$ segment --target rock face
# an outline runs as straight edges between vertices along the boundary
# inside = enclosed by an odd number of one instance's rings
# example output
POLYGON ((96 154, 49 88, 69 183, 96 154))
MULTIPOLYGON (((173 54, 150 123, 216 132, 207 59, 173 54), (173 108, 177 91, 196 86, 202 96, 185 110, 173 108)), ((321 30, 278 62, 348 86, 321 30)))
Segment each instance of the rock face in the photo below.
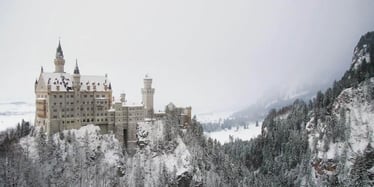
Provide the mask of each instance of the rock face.
POLYGON ((357 169, 360 159, 365 159, 368 161, 366 166, 362 167, 359 172, 361 176, 366 176, 368 179, 373 180, 374 174, 371 170, 373 167, 374 157, 367 156, 374 154, 372 147, 374 138, 374 97, 373 93, 374 89, 374 78, 371 78, 357 85, 357 88, 348 88, 342 91, 340 95, 335 100, 332 106, 331 114, 326 116, 326 121, 319 120, 316 124, 313 116, 307 124, 308 130, 309 144, 312 154, 311 161, 312 167, 311 174, 315 176, 315 183, 320 184, 327 181, 342 184, 350 184, 354 185, 358 182, 366 182, 354 177, 358 173, 357 169), (327 121, 332 120, 332 122, 327 121))

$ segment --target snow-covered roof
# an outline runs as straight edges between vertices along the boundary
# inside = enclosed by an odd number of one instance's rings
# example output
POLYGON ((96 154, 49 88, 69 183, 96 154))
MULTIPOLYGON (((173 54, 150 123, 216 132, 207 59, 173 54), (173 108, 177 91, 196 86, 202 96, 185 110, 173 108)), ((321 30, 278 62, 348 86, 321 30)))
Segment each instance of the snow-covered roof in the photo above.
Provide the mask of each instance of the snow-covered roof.
MULTIPOLYGON (((59 91, 63 92, 67 91, 72 90, 73 84, 73 75, 68 73, 51 73, 43 72, 41 76, 45 82, 46 86, 51 85, 51 91, 59 91)), ((81 75, 80 77, 81 91, 94 91, 94 87, 96 87, 95 91, 106 91, 105 88, 106 85, 108 89, 109 87, 109 81, 106 76, 81 75)))

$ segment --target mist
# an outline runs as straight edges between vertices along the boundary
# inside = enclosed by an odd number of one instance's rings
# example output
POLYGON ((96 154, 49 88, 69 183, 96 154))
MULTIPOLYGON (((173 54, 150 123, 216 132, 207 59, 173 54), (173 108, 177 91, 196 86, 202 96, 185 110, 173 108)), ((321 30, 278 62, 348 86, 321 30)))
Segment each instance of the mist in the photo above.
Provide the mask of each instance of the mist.
POLYGON ((374 29, 374 1, 329 1, 319 0, 307 2, 303 1, 234 1, 212 0, 200 1, 196 0, 176 1, 169 0, 151 1, 59 1, 55 0, 43 1, 20 1, 2 0, 0 4, 0 56, 1 62, 0 77, 2 84, 1 102, 20 100, 32 103, 34 99, 34 82, 39 75, 41 65, 47 73, 54 71, 53 61, 57 45, 60 38, 66 61, 65 68, 66 72, 72 72, 77 58, 81 74, 96 75, 103 75, 107 73, 114 90, 114 95, 117 99, 120 93, 126 93, 129 102, 141 103, 141 95, 142 79, 146 73, 153 77, 153 86, 156 90, 155 97, 156 110, 162 110, 165 105, 172 102, 179 106, 192 106, 194 113, 213 111, 236 110, 245 107, 270 94, 277 95, 324 87, 340 77, 350 65, 353 50, 361 35, 374 29))

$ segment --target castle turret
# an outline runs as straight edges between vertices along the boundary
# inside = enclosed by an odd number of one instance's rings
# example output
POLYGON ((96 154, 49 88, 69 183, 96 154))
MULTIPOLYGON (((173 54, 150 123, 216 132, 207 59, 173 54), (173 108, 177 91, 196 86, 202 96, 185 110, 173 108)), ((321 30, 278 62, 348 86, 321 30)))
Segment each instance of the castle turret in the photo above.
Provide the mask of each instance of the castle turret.
POLYGON ((120 99, 121 103, 124 103, 122 104, 126 103, 126 94, 125 93, 121 93, 120 95, 120 99))
POLYGON ((144 106, 145 110, 145 117, 147 118, 151 118, 153 115, 153 110, 154 112, 153 105, 153 101, 155 89, 153 88, 152 87, 152 78, 150 78, 147 74, 144 79, 144 89, 143 87, 141 91, 142 93, 142 102, 144 106))
POLYGON ((73 75, 73 86, 75 91, 79 91, 81 86, 80 79, 81 75, 80 77, 80 73, 77 60, 76 59, 76 64, 73 75))
POLYGON ((60 40, 56 51, 56 57, 54 61, 55 65, 55 73, 64 73, 64 68, 65 62, 63 53, 62 48, 60 42, 60 40))

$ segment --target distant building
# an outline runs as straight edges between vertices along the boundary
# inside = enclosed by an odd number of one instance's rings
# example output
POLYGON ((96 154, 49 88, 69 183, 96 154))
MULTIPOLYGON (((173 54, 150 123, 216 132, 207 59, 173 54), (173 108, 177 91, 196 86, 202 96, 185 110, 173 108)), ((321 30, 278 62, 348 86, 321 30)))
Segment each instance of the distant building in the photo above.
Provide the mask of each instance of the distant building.
POLYGON ((134 148, 137 141, 136 134, 136 130, 138 122, 146 120, 160 119, 164 118, 167 112, 171 113, 177 117, 179 125, 186 128, 191 122, 191 107, 183 108, 177 108, 172 103, 167 106, 165 112, 154 113, 153 105, 155 89, 152 86, 152 80, 147 74, 144 80, 144 88, 141 89, 142 97, 142 104, 136 105, 131 105, 127 104, 125 94, 121 94, 120 102, 113 102, 112 87, 107 75, 103 76, 97 76, 81 75, 77 61, 73 74, 66 73, 64 69, 65 61, 63 52, 60 41, 56 51, 56 56, 54 61, 55 67, 55 71, 51 73, 45 71, 41 68, 40 77, 35 81, 36 109, 35 125, 42 126, 49 135, 56 133, 63 130, 76 129, 88 124, 94 124, 100 127, 103 133, 112 131, 120 142, 127 147, 134 148))

